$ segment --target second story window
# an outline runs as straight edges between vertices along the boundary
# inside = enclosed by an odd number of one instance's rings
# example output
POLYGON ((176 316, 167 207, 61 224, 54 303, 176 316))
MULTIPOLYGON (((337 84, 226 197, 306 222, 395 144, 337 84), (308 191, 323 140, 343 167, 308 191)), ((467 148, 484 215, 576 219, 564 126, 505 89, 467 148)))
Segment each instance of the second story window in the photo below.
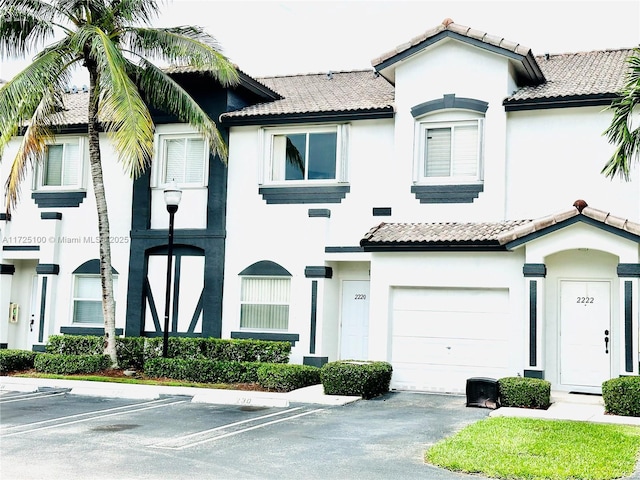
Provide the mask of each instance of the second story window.
POLYGON ((47 145, 46 148, 42 166, 39 170, 37 189, 68 190, 78 189, 82 187, 82 163, 83 142, 81 138, 71 138, 67 139, 59 139, 54 143, 47 145))
POLYGON ((323 127, 310 127, 298 129, 266 129, 265 148, 265 182, 270 183, 294 183, 319 182, 332 183, 345 181, 346 151, 346 125, 323 127))
POLYGON ((478 181, 481 176, 481 130, 482 122, 478 120, 443 123, 422 123, 420 130, 420 151, 422 157, 420 163, 420 178, 425 181, 438 180, 447 180, 478 181))
POLYGON ((203 187, 207 185, 209 148, 201 135, 188 133, 177 134, 161 134, 156 137, 157 142, 156 163, 154 167, 153 186, 160 188, 174 180, 180 187, 203 187))

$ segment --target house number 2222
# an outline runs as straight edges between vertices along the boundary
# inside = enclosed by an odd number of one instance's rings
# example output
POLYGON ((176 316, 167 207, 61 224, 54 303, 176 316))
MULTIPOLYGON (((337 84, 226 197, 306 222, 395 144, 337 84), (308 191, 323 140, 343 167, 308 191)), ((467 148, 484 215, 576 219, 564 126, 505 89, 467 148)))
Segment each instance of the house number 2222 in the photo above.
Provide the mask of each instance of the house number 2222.
POLYGON ((355 294, 354 300, 365 300, 366 298, 366 294, 355 294))
POLYGON ((584 304, 586 307, 586 304, 593 304, 594 302, 594 297, 577 297, 577 302, 575 303, 584 304))

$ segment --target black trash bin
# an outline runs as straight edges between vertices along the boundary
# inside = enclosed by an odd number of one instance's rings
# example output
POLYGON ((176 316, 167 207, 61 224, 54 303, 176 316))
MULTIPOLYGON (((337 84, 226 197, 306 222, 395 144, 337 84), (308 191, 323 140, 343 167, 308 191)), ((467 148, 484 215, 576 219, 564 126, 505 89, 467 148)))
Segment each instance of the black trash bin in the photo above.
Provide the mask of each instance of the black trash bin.
POLYGON ((467 403, 466 404, 467 407, 477 407, 495 409, 499 407, 499 394, 498 381, 492 378, 476 377, 467 379, 466 390, 467 403))

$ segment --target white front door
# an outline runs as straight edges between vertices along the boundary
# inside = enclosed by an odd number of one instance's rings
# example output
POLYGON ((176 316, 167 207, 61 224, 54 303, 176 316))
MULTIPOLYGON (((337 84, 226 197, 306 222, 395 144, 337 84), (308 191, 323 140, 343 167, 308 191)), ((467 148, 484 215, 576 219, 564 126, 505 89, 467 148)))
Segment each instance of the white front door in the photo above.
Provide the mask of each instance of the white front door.
POLYGON ((340 358, 344 360, 352 359, 357 360, 366 360, 368 355, 368 336, 369 314, 369 281, 360 281, 346 280, 342 282, 341 343, 341 351, 340 358))
POLYGON ((610 299, 611 284, 607 281, 561 281, 560 342, 560 379, 562 384, 583 387, 599 388, 603 382, 611 377, 611 338, 610 299))

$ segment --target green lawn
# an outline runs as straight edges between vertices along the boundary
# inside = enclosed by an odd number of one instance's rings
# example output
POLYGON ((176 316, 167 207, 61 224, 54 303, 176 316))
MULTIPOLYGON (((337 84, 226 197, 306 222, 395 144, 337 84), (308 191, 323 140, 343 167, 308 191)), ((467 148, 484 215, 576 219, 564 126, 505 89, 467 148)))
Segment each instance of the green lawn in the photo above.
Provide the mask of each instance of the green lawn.
POLYGON ((640 449, 640 427, 571 421, 559 421, 519 418, 496 417, 483 420, 467 427, 455 435, 436 444, 425 453, 426 462, 451 470, 472 473, 478 473, 492 477, 508 479, 551 479, 555 480, 574 479, 603 480, 623 477, 632 474, 640 449))

